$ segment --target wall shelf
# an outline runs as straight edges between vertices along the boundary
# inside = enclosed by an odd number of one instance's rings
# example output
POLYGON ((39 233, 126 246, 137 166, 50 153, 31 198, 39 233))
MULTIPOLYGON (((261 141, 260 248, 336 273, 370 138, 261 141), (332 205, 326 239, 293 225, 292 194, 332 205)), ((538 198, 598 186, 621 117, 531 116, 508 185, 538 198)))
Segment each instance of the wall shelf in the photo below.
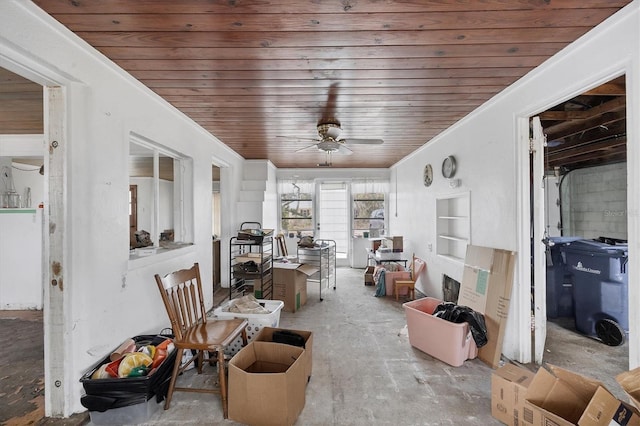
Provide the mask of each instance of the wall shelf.
POLYGON ((32 208, 0 208, 0 214, 35 214, 37 210, 38 209, 32 208))
POLYGON ((466 238, 450 235, 446 235, 442 234, 437 236, 440 238, 455 241, 465 242, 466 243, 469 241, 468 238, 466 238))
POLYGON ((441 257, 459 263, 463 263, 466 255, 466 246, 471 243, 470 220, 470 192, 459 193, 442 196, 436 198, 436 213, 437 217, 436 226, 436 233, 437 237, 436 248, 437 254, 441 257))

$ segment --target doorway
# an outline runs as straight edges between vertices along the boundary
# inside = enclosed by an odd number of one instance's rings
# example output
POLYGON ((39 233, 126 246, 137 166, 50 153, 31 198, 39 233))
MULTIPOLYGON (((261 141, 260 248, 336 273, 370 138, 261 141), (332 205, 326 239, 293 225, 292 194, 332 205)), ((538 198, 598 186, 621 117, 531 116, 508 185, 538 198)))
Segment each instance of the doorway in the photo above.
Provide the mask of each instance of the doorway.
POLYGON ((349 248, 350 223, 349 204, 350 197, 349 190, 349 183, 342 181, 322 181, 316 183, 316 198, 318 202, 316 206, 317 211, 316 232, 315 239, 333 240, 336 244, 336 258, 345 260, 348 258, 349 248))
POLYGON ((214 301, 214 307, 216 307, 222 302, 223 298, 220 291, 221 287, 221 212, 220 173, 220 168, 214 164, 212 167, 212 263, 213 269, 212 273, 214 301))
MULTIPOLYGON (((530 193, 532 311, 534 319, 533 355, 536 362, 540 364, 554 342, 548 341, 547 326, 568 328, 585 336, 595 352, 612 350, 601 345, 617 346, 616 339, 607 339, 615 330, 601 332, 595 326, 613 320, 628 328, 628 286, 623 277, 593 281, 594 288, 573 288, 576 284, 586 286, 584 277, 579 277, 569 264, 574 253, 579 257, 578 242, 568 249, 572 240, 582 239, 594 242, 593 248, 602 242, 627 243, 627 197, 625 76, 621 76, 548 109, 531 120, 530 193)), ((615 354, 622 364, 628 365, 629 345, 622 342, 615 354)), ((620 256, 618 264, 621 270, 629 260, 620 256)), ((626 340, 625 332, 616 329, 626 340)))
POLYGON ((45 413, 45 390, 44 315, 50 306, 45 300, 43 275, 44 225, 43 203, 47 195, 44 161, 45 152, 43 147, 44 119, 43 115, 44 103, 42 85, 4 68, 0 67, 0 81, 3 89, 0 93, 0 99, 4 101, 5 107, 0 115, 0 146, 3 155, 0 159, 0 194, 11 193, 11 199, 5 198, 0 207, 0 306, 1 340, 7 349, 2 354, 4 361, 12 366, 3 378, 0 390, 6 396, 0 403, 0 424, 20 424, 44 417, 45 413))

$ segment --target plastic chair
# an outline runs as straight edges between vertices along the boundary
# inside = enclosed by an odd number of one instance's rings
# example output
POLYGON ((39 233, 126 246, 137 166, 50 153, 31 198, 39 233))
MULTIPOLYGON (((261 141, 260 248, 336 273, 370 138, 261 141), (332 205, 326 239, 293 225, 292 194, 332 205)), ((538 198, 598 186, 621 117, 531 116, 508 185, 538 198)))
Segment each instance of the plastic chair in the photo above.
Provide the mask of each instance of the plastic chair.
POLYGON ((247 319, 208 320, 204 306, 202 287, 198 262, 190 268, 170 273, 163 277, 156 274, 155 278, 171 323, 177 353, 164 408, 165 410, 169 408, 174 391, 216 393, 221 395, 224 418, 226 419, 228 414, 226 371, 224 356, 224 348, 233 342, 241 334, 244 345, 248 344, 246 330, 247 319), (209 363, 214 365, 216 361, 213 356, 216 352, 219 376, 217 388, 194 388, 176 387, 176 379, 191 363, 197 360, 198 375, 202 372, 204 357, 205 352, 209 357, 209 363), (196 350, 198 354, 182 366, 182 355, 185 350, 196 350))
POLYGON ((415 252, 412 256, 412 260, 410 270, 410 279, 408 280, 401 279, 395 280, 394 285, 394 294, 397 301, 399 300, 400 289, 407 288, 407 297, 411 300, 415 299, 415 283, 422 270, 425 265, 424 261, 415 257, 415 252), (418 265, 416 270, 416 261, 418 261, 418 265))

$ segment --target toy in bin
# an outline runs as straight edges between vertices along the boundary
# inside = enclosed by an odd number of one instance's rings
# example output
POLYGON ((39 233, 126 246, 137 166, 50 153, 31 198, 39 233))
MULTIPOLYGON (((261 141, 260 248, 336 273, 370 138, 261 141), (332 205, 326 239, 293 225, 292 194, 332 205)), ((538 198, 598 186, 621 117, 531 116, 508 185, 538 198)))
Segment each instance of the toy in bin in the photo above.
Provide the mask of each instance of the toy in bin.
POLYGON ((84 407, 91 411, 103 412, 110 409, 124 407, 145 402, 155 396, 158 402, 163 400, 167 390, 172 369, 175 359, 176 353, 173 341, 169 336, 137 336, 124 342, 109 355, 83 375, 80 380, 83 385, 86 395, 81 398, 81 402, 84 407))

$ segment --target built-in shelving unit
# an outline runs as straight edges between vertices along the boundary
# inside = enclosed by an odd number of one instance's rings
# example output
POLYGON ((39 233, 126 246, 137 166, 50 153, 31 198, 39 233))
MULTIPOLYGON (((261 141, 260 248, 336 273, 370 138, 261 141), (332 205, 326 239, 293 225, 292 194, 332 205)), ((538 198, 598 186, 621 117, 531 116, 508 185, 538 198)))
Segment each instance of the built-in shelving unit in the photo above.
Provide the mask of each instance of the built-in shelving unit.
POLYGON ((442 257, 458 262, 463 262, 466 254, 466 248, 470 241, 471 234, 470 229, 470 195, 468 191, 459 193, 442 196, 436 198, 436 211, 437 215, 436 226, 436 231, 437 239, 436 246, 437 254, 442 257))

